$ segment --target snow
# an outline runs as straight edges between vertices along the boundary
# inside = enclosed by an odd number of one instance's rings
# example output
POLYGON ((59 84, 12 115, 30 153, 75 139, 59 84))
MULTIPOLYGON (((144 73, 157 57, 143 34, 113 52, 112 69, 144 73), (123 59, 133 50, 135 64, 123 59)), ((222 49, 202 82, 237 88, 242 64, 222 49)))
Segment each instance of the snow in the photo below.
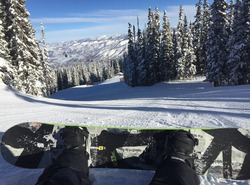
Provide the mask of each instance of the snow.
POLYGON ((80 61, 101 61, 115 59, 122 57, 125 50, 127 50, 127 45, 128 41, 126 35, 117 35, 109 36, 103 35, 103 36, 84 39, 72 41, 57 43, 52 44, 48 44, 49 55, 52 65, 56 66, 59 65, 66 65, 69 63, 80 61))
MULTIPOLYGON (((121 75, 106 81, 102 83, 91 86, 80 86, 64 90, 54 94, 49 98, 36 97, 20 93, 1 83, 0 84, 0 138, 6 130, 15 124, 28 121, 34 121, 56 123, 97 125, 101 126, 128 127, 128 126, 139 127, 234 127, 250 128, 250 85, 237 86, 233 87, 213 87, 210 83, 203 82, 203 78, 182 82, 160 83, 150 87, 128 87, 124 82, 120 82, 121 75)), ((146 171, 103 169, 91 169, 90 174, 91 179, 94 185, 110 184, 135 185, 143 185, 148 184, 154 173, 153 171, 146 171)), ((31 170, 19 168, 8 164, 0 156, 0 173, 1 185, 29 185, 34 184, 41 173, 42 169, 31 170)), ((217 179, 212 177, 200 176, 202 185, 224 185, 228 184, 243 185, 250 184, 250 180, 242 181, 237 181, 222 179, 217 179)))
POLYGON ((0 67, 7 68, 9 71, 10 69, 6 66, 8 66, 7 61, 0 57, 0 67))

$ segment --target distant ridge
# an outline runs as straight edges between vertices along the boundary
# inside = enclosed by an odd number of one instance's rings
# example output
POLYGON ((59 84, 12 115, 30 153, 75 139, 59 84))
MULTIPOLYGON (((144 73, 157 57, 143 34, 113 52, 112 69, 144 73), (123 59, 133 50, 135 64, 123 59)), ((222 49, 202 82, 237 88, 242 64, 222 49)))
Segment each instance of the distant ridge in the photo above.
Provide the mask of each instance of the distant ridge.
POLYGON ((71 41, 61 42, 60 43, 48 44, 49 55, 51 62, 52 66, 69 65, 73 63, 78 61, 87 62, 98 61, 118 58, 122 56, 125 51, 127 51, 127 45, 128 43, 127 34, 122 34, 118 35, 114 35, 110 36, 105 35, 97 37, 71 41))

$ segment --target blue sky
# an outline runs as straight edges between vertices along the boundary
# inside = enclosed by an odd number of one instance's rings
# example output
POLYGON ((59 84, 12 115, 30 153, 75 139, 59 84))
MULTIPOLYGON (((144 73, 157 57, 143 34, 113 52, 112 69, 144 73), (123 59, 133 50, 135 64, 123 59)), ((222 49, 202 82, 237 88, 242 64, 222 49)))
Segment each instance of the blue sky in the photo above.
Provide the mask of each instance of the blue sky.
POLYGON ((46 39, 47 43, 50 43, 64 41, 75 40, 103 35, 127 33, 128 25, 128 21, 132 24, 136 25, 137 15, 140 20, 140 26, 142 29, 147 22, 148 7, 150 7, 154 10, 157 6, 161 14, 161 21, 162 19, 163 11, 166 10, 172 27, 176 26, 178 21, 179 6, 182 5, 184 9, 184 12, 187 16, 189 21, 193 21, 196 10, 195 5, 199 0, 71 0, 73 1, 65 0, 27 0, 26 7, 30 14, 30 20, 37 33, 36 33, 38 40, 40 36, 40 24, 42 21, 45 29, 46 39))

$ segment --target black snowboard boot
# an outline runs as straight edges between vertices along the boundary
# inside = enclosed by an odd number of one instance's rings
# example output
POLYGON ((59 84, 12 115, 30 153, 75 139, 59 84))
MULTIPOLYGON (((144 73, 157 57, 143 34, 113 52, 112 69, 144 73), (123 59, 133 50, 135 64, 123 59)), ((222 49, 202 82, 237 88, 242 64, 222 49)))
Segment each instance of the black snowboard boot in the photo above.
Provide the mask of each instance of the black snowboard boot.
POLYGON ((65 149, 57 159, 54 163, 46 168, 41 176, 40 176, 36 185, 52 185, 56 184, 65 185, 73 184, 78 185, 90 185, 89 174, 89 170, 88 163, 89 155, 87 151, 86 152, 87 146, 87 142, 89 134, 88 130, 84 127, 68 126, 64 128, 62 135, 62 139, 64 140, 65 149))
POLYGON ((183 130, 177 130, 179 131, 175 131, 167 137, 166 148, 167 146, 167 156, 172 156, 185 160, 187 164, 193 168, 194 167, 193 160, 192 156, 190 155, 193 153, 195 145, 198 145, 198 139, 193 136, 190 132, 183 130))
POLYGON ((86 127, 67 126, 66 126, 63 131, 62 138, 64 141, 64 145, 66 149, 76 149, 84 147, 86 150, 86 140, 88 139, 89 133, 86 127))

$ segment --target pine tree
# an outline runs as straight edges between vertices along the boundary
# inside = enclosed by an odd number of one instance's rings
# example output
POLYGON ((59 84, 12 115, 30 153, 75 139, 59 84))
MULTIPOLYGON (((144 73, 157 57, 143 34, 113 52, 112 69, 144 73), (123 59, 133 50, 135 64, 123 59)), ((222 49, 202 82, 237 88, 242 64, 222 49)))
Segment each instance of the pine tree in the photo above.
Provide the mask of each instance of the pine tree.
POLYGON ((41 36, 42 34, 41 46, 40 50, 41 54, 41 63, 44 79, 43 78, 42 83, 45 83, 45 89, 43 91, 44 96, 49 96, 53 91, 54 93, 55 83, 53 80, 53 79, 50 66, 49 56, 47 47, 45 39, 45 33, 43 24, 41 22, 41 36))
POLYGON ((228 53, 226 45, 227 44, 229 35, 228 34, 228 22, 227 11, 228 5, 226 1, 224 0, 215 0, 211 6, 211 25, 208 31, 208 38, 209 38, 206 43, 207 50, 206 61, 207 74, 207 78, 210 82, 214 82, 215 87, 216 86, 223 85, 228 79, 226 68, 226 64, 228 53))
POLYGON ((59 68, 55 70, 54 71, 56 75, 57 80, 56 78, 57 85, 57 90, 62 90, 63 88, 62 80, 62 76, 60 72, 60 68, 59 68))
MULTIPOLYGON (((111 78, 115 75, 112 61, 108 61, 108 65, 106 67, 108 68, 109 74, 109 78, 111 78)), ((98 67, 96 70, 97 78, 98 76, 98 82, 99 80, 98 71, 98 67)))
POLYGON ((80 61, 79 61, 77 65, 78 67, 79 79, 80 85, 84 85, 86 82, 85 78, 84 77, 84 73, 83 66, 80 61))
POLYGON ((7 0, 3 2, 6 13, 7 30, 6 31, 6 40, 9 44, 8 46, 10 51, 11 61, 13 66, 16 73, 15 78, 13 81, 12 86, 18 90, 30 94, 39 95, 43 95, 42 89, 44 88, 45 84, 39 79, 42 75, 42 68, 40 62, 39 53, 39 49, 35 37, 35 32, 31 25, 29 21, 29 14, 25 7, 26 0, 14 1, 16 0, 7 0))
MULTIPOLYGON (((99 62, 97 62, 96 66, 96 70, 97 82, 102 82, 103 80, 101 68, 101 63, 99 62)), ((115 72, 114 66, 114 62, 112 59, 110 62, 112 65, 112 70, 114 73, 115 75, 115 73, 114 70, 115 72)))
POLYGON ((179 45, 179 44, 176 31, 177 30, 173 29, 173 54, 174 54, 173 57, 174 66, 173 73, 173 79, 172 77, 173 81, 175 79, 177 79, 178 62, 179 57, 180 59, 181 51, 179 45))
POLYGON ((193 42, 193 35, 191 29, 192 31, 192 24, 190 23, 188 35, 188 51, 186 57, 185 56, 186 60, 185 73, 185 77, 189 79, 193 78, 197 71, 195 63, 196 64, 197 62, 196 61, 197 59, 194 51, 193 42))
POLYGON ((243 0, 243 4, 242 9, 244 17, 242 21, 243 28, 244 28, 243 34, 244 36, 242 37, 247 39, 244 39, 244 45, 242 49, 243 61, 243 62, 245 65, 245 73, 243 73, 243 83, 245 83, 250 84, 250 43, 250 23, 250 2, 247 0, 243 0))
POLYGON ((233 33, 232 32, 233 23, 234 19, 234 0, 230 0, 229 13, 228 12, 229 24, 229 34, 233 33))
POLYGON ((1 59, 0 66, 0 81, 2 80, 5 84, 10 85, 12 80, 14 78, 13 69, 12 71, 13 67, 11 65, 9 52, 8 43, 7 43, 5 35, 6 35, 6 14, 4 5, 2 1, 3 0, 0 0, 0 18, 1 16, 0 25, 0 61, 1 59))
POLYGON ((114 74, 119 74, 117 73, 121 72, 120 67, 118 60, 119 59, 116 59, 112 60, 114 70, 114 74))
POLYGON ((126 61, 126 65, 125 69, 126 73, 125 78, 126 82, 128 85, 133 87, 136 86, 137 81, 136 76, 136 70, 137 66, 136 63, 135 50, 135 46, 134 35, 131 29, 132 29, 132 26, 129 22, 128 35, 128 53, 125 63, 126 61))
POLYGON ((71 82, 72 84, 71 74, 69 68, 63 68, 62 75, 62 79, 63 89, 66 89, 73 86, 72 85, 71 82))
POLYGON ((175 61, 176 65, 177 79, 180 80, 184 79, 185 62, 183 54, 183 21, 183 10, 182 6, 180 6, 179 17, 179 21, 177 26, 177 30, 175 38, 175 61))
POLYGON ((160 69, 161 69, 160 73, 161 81, 169 81, 170 79, 174 79, 175 74, 174 73, 175 68, 174 59, 173 41, 172 30, 170 26, 169 20, 168 20, 166 11, 164 11, 163 19, 162 32, 161 51, 160 69))
POLYGON ((183 26, 183 30, 182 45, 182 49, 183 63, 184 67, 183 72, 184 73, 182 77, 184 79, 186 79, 188 75, 188 70, 189 64, 187 63, 191 62, 187 60, 187 59, 189 52, 189 45, 188 41, 189 31, 187 17, 188 16, 184 15, 183 26))
MULTIPOLYGON (((157 65, 158 61, 157 45, 158 43, 156 42, 157 36, 158 22, 154 19, 159 17, 155 16, 154 15, 151 9, 152 8, 149 8, 148 13, 148 20, 146 34, 147 41, 146 42, 146 57, 147 75, 147 86, 155 84, 158 80, 156 65, 157 65)), ((157 16, 157 13, 156 14, 157 16)))
POLYGON ((135 51, 136 53, 137 64, 137 69, 136 69, 138 74, 137 78, 137 82, 138 86, 145 86, 147 81, 146 76, 147 78, 147 72, 145 60, 145 46, 143 34, 139 26, 139 20, 137 20, 138 29, 137 34, 137 39, 135 51))
POLYGON ((90 75, 86 65, 85 66, 82 62, 81 64, 81 68, 82 72, 83 77, 82 75, 83 83, 84 84, 86 84, 89 80, 90 82, 90 75))
POLYGON ((156 83, 160 81, 161 81, 160 76, 160 44, 160 39, 161 35, 160 30, 160 14, 158 9, 157 7, 155 8, 154 17, 153 35, 153 42, 154 46, 153 47, 153 60, 155 75, 155 79, 153 80, 156 83))
POLYGON ((4 0, 1 0, 0 3, 0 18, 1 16, 0 25, 0 46, 1 44, 0 51, 0 57, 5 59, 8 60, 10 59, 9 54, 8 44, 5 37, 6 33, 6 17, 7 15, 6 14, 4 5, 2 1, 4 0))
POLYGON ((200 61, 204 61, 199 63, 203 65, 200 66, 202 76, 203 75, 205 75, 206 71, 206 56, 207 50, 206 46, 207 38, 208 29, 209 29, 211 23, 210 18, 210 6, 208 2, 208 0, 204 0, 203 8, 202 23, 202 32, 201 39, 200 43, 201 43, 199 59, 200 61))
POLYGON ((238 0, 236 4, 235 3, 234 18, 232 29, 232 33, 229 40, 228 45, 230 52, 229 58, 227 64, 228 67, 230 71, 230 80, 232 85, 238 85, 250 83, 250 44, 249 46, 250 40, 250 23, 249 25, 250 19, 250 5, 249 1, 245 0, 238 0))
POLYGON ((191 30, 188 25, 187 17, 185 14, 183 24, 183 30, 182 47, 182 52, 184 69, 184 73, 182 79, 192 78, 196 72, 196 70, 195 65, 194 65, 196 61, 196 57, 194 53, 193 42, 193 36, 191 30))
POLYGON ((72 69, 72 85, 75 86, 79 86, 80 84, 80 79, 78 71, 77 66, 74 66, 72 69))
POLYGON ((56 70, 55 71, 57 78, 57 89, 60 90, 66 89, 66 88, 70 87, 69 83, 68 72, 67 72, 68 70, 64 67, 60 67, 56 70))
POLYGON ((193 44, 196 57, 196 64, 197 74, 203 74, 204 64, 202 48, 202 37, 203 25, 202 4, 202 0, 198 0, 200 1, 196 4, 197 9, 195 17, 195 20, 193 24, 193 37, 194 35, 193 44))

